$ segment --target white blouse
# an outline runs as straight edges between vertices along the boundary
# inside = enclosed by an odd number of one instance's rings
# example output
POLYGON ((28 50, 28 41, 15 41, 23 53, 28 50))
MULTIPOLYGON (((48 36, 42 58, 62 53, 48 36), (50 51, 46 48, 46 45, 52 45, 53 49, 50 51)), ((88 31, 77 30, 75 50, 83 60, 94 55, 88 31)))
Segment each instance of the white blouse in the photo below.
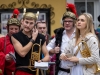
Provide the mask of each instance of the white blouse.
MULTIPOLYGON (((78 65, 73 66, 71 71, 71 75, 83 75, 83 72, 82 67, 84 67, 80 64, 76 64, 78 65)), ((79 58, 82 57, 80 53, 80 51, 79 51, 76 56, 77 57, 79 58)), ((78 47, 77 45, 74 49, 74 54, 78 48, 78 47)))

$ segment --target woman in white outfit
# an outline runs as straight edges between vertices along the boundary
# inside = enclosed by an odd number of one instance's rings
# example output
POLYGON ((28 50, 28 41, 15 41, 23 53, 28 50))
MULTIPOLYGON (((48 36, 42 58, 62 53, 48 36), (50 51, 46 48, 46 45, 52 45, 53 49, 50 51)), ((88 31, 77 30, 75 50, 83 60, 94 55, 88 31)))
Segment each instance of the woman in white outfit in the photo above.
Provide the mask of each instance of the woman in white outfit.
POLYGON ((95 34, 93 26, 93 19, 91 15, 92 14, 86 13, 84 13, 80 15, 77 20, 76 25, 76 31, 75 38, 74 38, 70 41, 69 42, 69 46, 67 43, 67 46, 64 52, 64 53, 61 54, 60 57, 61 60, 70 61, 74 63, 76 64, 72 67, 71 71, 71 75, 97 75, 95 74, 96 70, 96 66, 92 64, 97 64, 97 60, 99 59, 99 51, 98 40, 95 34), (83 41, 84 41, 86 42, 89 49, 91 55, 88 57, 87 58, 83 57, 82 53, 81 53, 85 46, 82 42, 83 41), (69 57, 68 50, 70 53, 71 54, 74 56, 69 57), (87 64, 88 66, 88 67, 86 66, 87 64))

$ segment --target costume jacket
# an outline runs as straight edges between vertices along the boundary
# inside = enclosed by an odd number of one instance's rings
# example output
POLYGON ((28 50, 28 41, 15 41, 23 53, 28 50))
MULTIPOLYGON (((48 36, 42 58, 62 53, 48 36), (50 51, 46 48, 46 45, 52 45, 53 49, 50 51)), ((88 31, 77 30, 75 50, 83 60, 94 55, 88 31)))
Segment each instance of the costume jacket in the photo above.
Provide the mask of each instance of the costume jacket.
POLYGON ((5 55, 8 54, 10 53, 8 52, 13 52, 14 54, 14 48, 11 42, 9 35, 5 35, 7 36, 5 37, 0 38, 0 55, 2 54, 3 57, 0 56, 0 68, 1 68, 4 73, 4 67, 5 69, 5 73, 6 71, 7 75, 12 75, 12 72, 16 71, 15 70, 15 62, 13 60, 9 61, 6 61, 5 59, 5 55))
MULTIPOLYGON (((59 43, 59 47, 61 47, 62 39, 64 28, 59 28, 54 31, 56 40, 55 43, 55 44, 57 47, 59 43)), ((58 75, 59 67, 58 65, 60 64, 59 55, 60 57, 61 52, 61 51, 55 55, 56 62, 55 75, 58 75)))

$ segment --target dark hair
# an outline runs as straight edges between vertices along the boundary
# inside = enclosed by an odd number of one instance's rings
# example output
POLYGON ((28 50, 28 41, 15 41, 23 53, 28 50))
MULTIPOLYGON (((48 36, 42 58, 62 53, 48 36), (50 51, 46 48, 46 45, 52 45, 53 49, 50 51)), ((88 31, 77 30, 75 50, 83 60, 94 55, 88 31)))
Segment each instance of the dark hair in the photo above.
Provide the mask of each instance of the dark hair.
POLYGON ((98 21, 100 22, 100 14, 98 17, 98 21))

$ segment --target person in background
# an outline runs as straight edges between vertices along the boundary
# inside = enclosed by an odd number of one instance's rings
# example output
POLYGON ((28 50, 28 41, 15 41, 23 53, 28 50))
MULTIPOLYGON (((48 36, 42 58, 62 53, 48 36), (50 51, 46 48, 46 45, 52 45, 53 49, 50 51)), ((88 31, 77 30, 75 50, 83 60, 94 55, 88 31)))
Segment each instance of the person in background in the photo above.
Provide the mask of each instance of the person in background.
MULTIPOLYGON (((31 62, 30 60, 32 56, 30 55, 32 55, 31 50, 32 52, 32 48, 33 50, 34 48, 33 52, 39 52, 39 49, 40 50, 39 48, 38 50, 39 47, 40 46, 41 49, 43 51, 40 51, 41 53, 40 53, 40 57, 41 55, 42 52, 44 54, 44 58, 40 58, 40 59, 36 61, 41 62, 48 62, 49 60, 49 54, 46 47, 46 43, 44 35, 38 33, 38 30, 37 30, 35 25, 39 14, 37 13, 35 14, 31 12, 27 12, 23 17, 22 23, 23 27, 23 30, 22 30, 16 34, 14 34, 11 38, 12 42, 14 46, 16 59, 16 70, 15 75, 36 75, 36 71, 32 71, 29 67, 34 65, 30 64, 31 62), (38 46, 36 46, 33 48, 33 45, 35 44, 39 44, 39 45, 39 46, 38 46)), ((35 59, 34 61, 36 60, 34 56, 33 55, 33 59, 35 59)), ((38 54, 37 58, 39 56, 38 54)), ((34 70, 36 70, 35 67, 34 70)))
MULTIPOLYGON (((100 14, 98 17, 98 22, 100 22, 100 14)), ((100 24, 97 26, 100 27, 100 24)))
POLYGON ((9 53, 14 53, 14 48, 12 44, 11 39, 12 34, 18 33, 20 29, 20 22, 17 18, 17 17, 19 13, 18 9, 14 9, 14 12, 12 18, 9 19, 7 23, 7 35, 3 37, 0 38, 0 71, 1 71, 0 75, 12 75, 12 74, 15 70, 15 62, 16 61, 12 60, 12 58, 9 53))
MULTIPOLYGON (((100 24, 99 24, 97 28, 96 31, 100 33, 100 24)), ((99 14, 98 18, 97 18, 99 23, 100 23, 100 15, 99 14)))
POLYGON ((68 42, 70 43, 68 44, 67 44, 65 49, 63 53, 60 56, 60 60, 69 61, 74 63, 77 65, 73 65, 71 69, 71 75, 96 75, 97 65, 96 67, 97 62, 99 59, 99 43, 96 35, 95 34, 93 24, 93 19, 91 15, 92 14, 86 13, 84 13, 80 15, 77 20, 76 25, 76 31, 75 38, 74 38, 68 42), (68 52, 72 54, 72 56, 68 56, 68 52), (87 43, 87 47, 86 45, 87 43), (84 42, 86 43, 83 43, 84 42))
POLYGON ((37 26, 38 32, 44 35, 45 36, 46 44, 48 44, 51 39, 51 37, 48 33, 47 30, 47 26, 46 22, 41 20, 42 21, 37 21, 37 26))
MULTIPOLYGON (((96 29, 94 29, 97 36, 99 40, 100 43, 100 25, 99 23, 98 28, 96 29)), ((100 24, 100 16, 99 14, 98 19, 98 20, 100 24)))
MULTIPOLYGON (((45 36, 46 44, 46 45, 50 42, 51 38, 52 37, 48 34, 47 30, 47 26, 46 21, 44 21, 40 20, 42 21, 37 21, 37 25, 36 23, 37 27, 39 33, 44 35, 45 36)), ((49 74, 49 70, 43 72, 46 72, 47 75, 49 74)), ((42 53, 42 58, 44 58, 44 55, 42 53)))

